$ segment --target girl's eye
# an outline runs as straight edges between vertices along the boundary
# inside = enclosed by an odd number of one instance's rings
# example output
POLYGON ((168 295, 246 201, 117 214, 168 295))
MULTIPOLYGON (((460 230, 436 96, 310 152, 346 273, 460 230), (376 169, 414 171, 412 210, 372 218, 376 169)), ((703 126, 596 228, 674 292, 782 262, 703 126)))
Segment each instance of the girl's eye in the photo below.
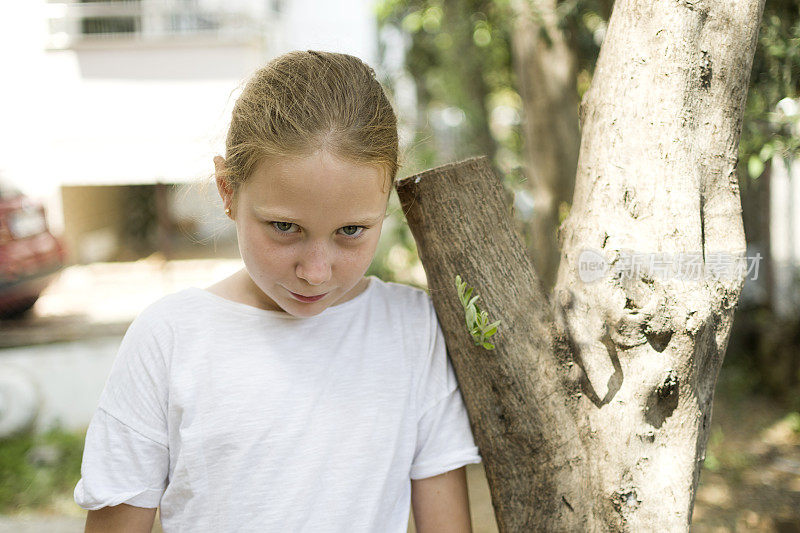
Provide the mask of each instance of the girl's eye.
POLYGON ((288 231, 296 224, 287 222, 274 221, 269 223, 280 233, 295 233, 288 231))
POLYGON ((356 238, 360 236, 366 228, 363 226, 349 225, 351 226, 345 226, 341 228, 344 235, 351 238, 356 238))
MULTIPOLYGON (((285 234, 287 235, 296 233, 300 230, 293 230, 291 229, 297 225, 295 223, 276 221, 271 221, 269 224, 280 234, 285 234)), ((366 228, 365 226, 350 225, 340 228, 341 233, 349 238, 357 238, 361 236, 366 228)))

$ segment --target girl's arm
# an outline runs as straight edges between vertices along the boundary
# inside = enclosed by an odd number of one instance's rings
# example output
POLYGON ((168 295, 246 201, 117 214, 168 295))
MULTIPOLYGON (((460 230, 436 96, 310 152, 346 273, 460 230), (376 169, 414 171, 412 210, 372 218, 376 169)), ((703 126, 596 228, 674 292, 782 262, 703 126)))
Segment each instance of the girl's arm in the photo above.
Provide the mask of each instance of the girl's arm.
POLYGON ((472 533, 471 524, 465 466, 443 474, 423 479, 412 480, 412 503, 415 525, 417 533, 472 533))
POLYGON ((106 507, 92 511, 88 511, 85 529, 85 533, 151 533, 157 508, 145 508, 137 507, 126 504, 121 504, 113 507, 106 507))

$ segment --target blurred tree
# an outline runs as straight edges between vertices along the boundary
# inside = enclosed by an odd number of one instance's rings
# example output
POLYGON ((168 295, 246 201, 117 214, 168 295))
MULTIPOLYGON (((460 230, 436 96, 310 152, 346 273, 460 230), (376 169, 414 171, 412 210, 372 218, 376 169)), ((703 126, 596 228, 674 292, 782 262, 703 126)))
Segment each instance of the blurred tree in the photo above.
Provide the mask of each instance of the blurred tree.
POLYGON ((529 229, 528 254, 532 259, 542 282, 548 289, 554 285, 560 253, 556 237, 556 229, 560 224, 558 207, 570 201, 572 196, 580 142, 578 115, 579 96, 577 90, 577 57, 575 47, 570 45, 569 36, 556 10, 557 0, 515 0, 514 5, 513 40, 514 61, 523 110, 523 129, 522 133, 527 183, 533 200, 533 211, 529 229))

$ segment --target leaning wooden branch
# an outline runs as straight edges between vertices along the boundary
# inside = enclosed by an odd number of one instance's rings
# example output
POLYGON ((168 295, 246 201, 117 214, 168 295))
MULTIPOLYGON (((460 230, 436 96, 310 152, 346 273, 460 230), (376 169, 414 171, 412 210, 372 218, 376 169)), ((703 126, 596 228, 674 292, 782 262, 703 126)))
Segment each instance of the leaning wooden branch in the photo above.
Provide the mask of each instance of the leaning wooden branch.
POLYGON ((502 186, 486 158, 478 158, 428 171, 399 182, 397 190, 406 216, 415 238, 428 279, 429 289, 447 341, 448 348, 482 455, 501 531, 585 530, 597 502, 585 497, 592 477, 587 469, 586 456, 579 433, 583 425, 575 420, 574 399, 563 378, 569 375, 569 361, 555 357, 556 335, 548 301, 509 219, 502 186), (493 320, 501 320, 502 326, 492 338, 496 349, 489 351, 475 344, 465 325, 464 310, 454 284, 457 274, 481 296, 482 307, 493 320))

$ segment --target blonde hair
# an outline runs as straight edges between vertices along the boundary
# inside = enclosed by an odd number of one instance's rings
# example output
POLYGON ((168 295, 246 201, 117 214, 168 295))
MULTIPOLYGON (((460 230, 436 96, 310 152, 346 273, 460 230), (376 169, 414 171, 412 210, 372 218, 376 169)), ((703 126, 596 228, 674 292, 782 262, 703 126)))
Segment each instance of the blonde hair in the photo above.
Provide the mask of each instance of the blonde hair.
POLYGON ((236 203, 237 192, 262 160, 269 157, 293 157, 311 155, 321 148, 349 162, 379 166, 383 170, 391 188, 399 168, 397 120, 393 109, 372 68, 353 55, 309 50, 288 52, 273 59, 251 77, 235 103, 227 136, 224 170, 215 174, 224 178, 233 190, 232 205, 236 203))

